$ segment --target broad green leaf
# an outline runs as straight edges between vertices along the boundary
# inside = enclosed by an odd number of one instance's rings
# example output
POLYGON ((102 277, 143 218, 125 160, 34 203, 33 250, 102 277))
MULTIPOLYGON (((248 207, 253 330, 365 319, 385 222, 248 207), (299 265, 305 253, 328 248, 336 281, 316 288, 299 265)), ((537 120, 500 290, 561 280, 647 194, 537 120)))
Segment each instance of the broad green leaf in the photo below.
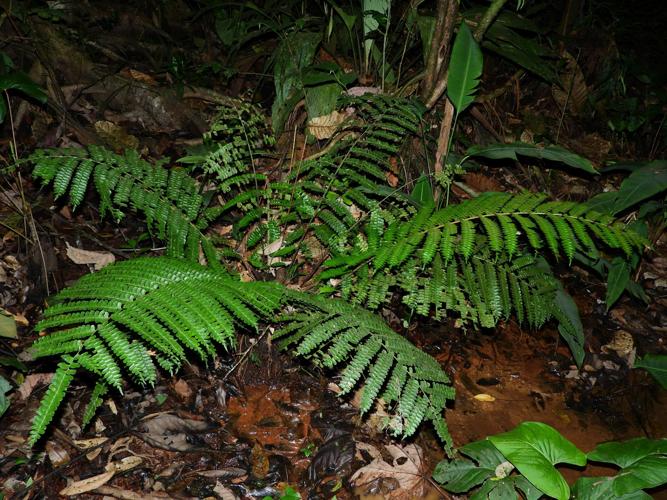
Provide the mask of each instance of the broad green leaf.
POLYGON ((415 14, 416 24, 418 28, 422 45, 422 55, 424 64, 426 63, 431 46, 433 36, 435 29, 435 17, 415 14))
POLYGON ((495 22, 490 27, 484 35, 483 47, 509 60, 535 74, 550 83, 558 83, 559 79, 556 64, 556 56, 549 48, 521 35, 511 27, 495 22))
POLYGON ((434 206, 435 202, 434 201, 432 188, 429 180, 427 176, 422 175, 416 182, 413 189, 411 193, 411 197, 417 202, 421 205, 427 206, 434 206))
POLYGON ((632 493, 639 490, 656 487, 667 483, 667 455, 650 455, 621 470, 614 480, 612 488, 614 493, 619 496, 632 493))
POLYGON ((14 368, 22 372, 27 372, 29 367, 15 356, 0 356, 0 366, 9 366, 14 368))
POLYGON ((565 164, 566 165, 593 174, 597 174, 597 171, 590 161, 578 155, 558 146, 539 147, 528 143, 516 142, 514 143, 504 144, 500 143, 487 146, 473 146, 466 152, 467 156, 480 156, 492 159, 509 159, 518 160, 518 156, 526 156, 565 164))
POLYGON ((481 467, 491 468, 495 470, 497 466, 506 461, 505 457, 503 456, 493 444, 486 439, 485 439, 470 443, 460 448, 459 447, 459 452, 471 458, 478 463, 481 467))
POLYGON ((462 459, 451 461, 443 460, 436 467, 433 473, 433 478, 449 491, 459 493, 465 492, 484 482, 487 478, 494 477, 496 469, 500 464, 506 461, 502 454, 486 439, 467 444, 459 449, 460 453, 474 460, 462 459))
POLYGON ((570 349, 577 365, 580 367, 584 358, 584 332, 577 306, 572 297, 560 286, 556 293, 553 304, 555 309, 554 314, 559 321, 558 330, 570 349))
POLYGON ((630 280, 630 268, 626 260, 618 257, 613 259, 609 271, 607 282, 607 291, 605 300, 607 312, 612 307, 626 288, 627 285, 630 280))
POLYGON ((356 21, 357 17, 356 15, 349 14, 346 12, 339 6, 331 0, 328 0, 329 3, 340 17, 343 21, 349 33, 353 31, 352 30, 356 21))
POLYGON ((307 113, 309 118, 313 118, 328 115, 336 108, 336 102, 344 89, 337 83, 329 83, 310 87, 305 87, 305 104, 307 113))
POLYGON ((634 368, 642 368, 646 370, 658 381, 662 388, 667 390, 667 355, 648 354, 642 358, 635 361, 634 368))
POLYGON ((46 103, 47 99, 47 95, 43 89, 33 81, 30 78, 27 74, 17 71, 5 74, 0 74, 0 91, 9 90, 11 89, 18 90, 42 103, 46 103))
POLYGON ((7 107, 4 96, 0 96, 0 123, 1 125, 4 121, 7 111, 7 107))
POLYGON ((9 399, 6 395, 6 393, 10 392, 12 389, 11 385, 4 377, 0 376, 0 418, 4 414, 9 407, 10 403, 9 399))
POLYGON ((511 476, 511 478, 514 482, 516 489, 520 490, 523 494, 526 500, 537 500, 542 497, 544 493, 527 480, 524 476, 519 475, 511 476))
POLYGON ((433 474, 433 479, 439 483, 447 490, 454 493, 462 493, 466 492, 482 483, 487 479, 495 475, 495 468, 481 467, 476 465, 473 461, 466 459, 459 459, 451 461, 443 460, 435 468, 433 474))
POLYGON ((615 495, 612 489, 614 478, 610 477, 582 477, 577 480, 572 489, 572 496, 578 500, 651 500, 651 496, 640 490, 630 494, 619 496, 615 495))
POLYGON ((644 438, 638 438, 620 442, 612 442, 600 444, 592 451, 587 454, 589 460, 599 462, 610 463, 622 468, 626 468, 632 465, 638 461, 650 455, 667 454, 667 438, 663 439, 655 440, 644 438))
POLYGON ((568 484, 553 465, 560 463, 565 463, 582 466, 586 464, 586 455, 573 444, 553 428, 545 424, 537 422, 524 422, 511 431, 488 438, 509 461, 536 487, 545 493, 559 500, 567 500, 570 492, 568 484))
POLYGON ((362 0, 363 13, 364 52, 366 65, 368 65, 369 57, 372 49, 375 43, 370 37, 372 33, 380 28, 380 24, 379 19, 386 18, 389 8, 391 4, 391 0, 362 0))
POLYGON ((614 193, 602 193, 592 198, 588 203, 590 206, 598 210, 602 210, 613 215, 617 214, 667 190, 667 160, 655 160, 636 170, 626 179, 622 183, 618 191, 614 193))
POLYGON ((17 339, 17 330, 16 323, 13 317, 8 316, 4 314, 0 310, 0 337, 11 338, 17 339))
POLYGON ((483 67, 483 58, 480 48, 467 25, 462 22, 453 45, 449 68, 447 87, 448 96, 456 110, 459 114, 473 102, 483 67))

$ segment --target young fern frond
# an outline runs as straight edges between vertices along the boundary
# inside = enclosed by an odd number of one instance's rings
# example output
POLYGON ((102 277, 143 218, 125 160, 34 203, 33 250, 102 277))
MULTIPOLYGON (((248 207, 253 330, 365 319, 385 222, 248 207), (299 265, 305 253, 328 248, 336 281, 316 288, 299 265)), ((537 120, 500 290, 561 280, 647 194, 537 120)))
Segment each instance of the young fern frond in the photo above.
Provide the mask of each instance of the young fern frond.
POLYGON ((43 184, 53 184, 54 196, 58 198, 69 193, 69 200, 74 210, 81 204, 88 186, 92 183, 100 198, 99 208, 102 216, 109 212, 118 221, 130 210, 137 212, 145 217, 148 228, 159 238, 167 242, 167 255, 174 257, 184 257, 194 262, 198 261, 200 248, 211 265, 219 265, 217 253, 211 241, 204 233, 211 219, 207 215, 207 196, 201 193, 195 181, 181 169, 166 169, 163 161, 152 164, 140 158, 137 152, 129 150, 120 155, 98 146, 90 146, 84 149, 49 149, 37 150, 28 159, 34 165, 33 176, 41 180, 43 184))
POLYGON ((139 384, 153 384, 156 379, 154 359, 172 371, 177 370, 190 350, 206 361, 214 352, 214 342, 227 348, 234 344, 236 329, 241 325, 255 330, 261 317, 266 318, 279 307, 283 290, 278 284, 261 282, 241 283, 222 271, 204 267, 181 259, 144 257, 118 263, 81 279, 52 299, 52 306, 46 309, 42 321, 35 326, 39 330, 52 330, 50 334, 36 341, 29 350, 33 358, 61 354, 65 361, 59 366, 56 376, 40 405, 30 438, 32 445, 41 436, 63 398, 75 370, 80 366, 98 376, 99 382, 94 391, 86 416, 97 406, 106 385, 121 390, 123 372, 128 371, 139 384), (149 349, 156 353, 152 358, 148 353, 149 349))
POLYGON ((454 391, 447 376, 436 361, 391 329, 376 315, 341 300, 331 300, 288 292, 288 298, 292 304, 297 304, 298 312, 286 314, 279 318, 286 325, 273 334, 282 349, 294 345, 296 354, 307 357, 326 368, 344 366, 340 383, 342 394, 349 392, 363 379, 360 411, 365 414, 380 397, 388 405, 394 405, 394 416, 387 425, 394 435, 406 437, 412 435, 423 420, 432 421, 447 449, 451 450, 452 442, 443 419, 443 413, 447 401, 454 398, 454 391))

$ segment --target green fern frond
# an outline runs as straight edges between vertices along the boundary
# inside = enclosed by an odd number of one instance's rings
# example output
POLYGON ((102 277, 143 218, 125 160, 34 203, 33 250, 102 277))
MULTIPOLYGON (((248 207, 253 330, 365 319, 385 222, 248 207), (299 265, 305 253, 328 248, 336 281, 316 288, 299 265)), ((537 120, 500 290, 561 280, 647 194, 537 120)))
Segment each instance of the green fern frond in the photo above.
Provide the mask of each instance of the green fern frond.
POLYGON ((66 393, 79 365, 77 356, 73 356, 64 355, 62 361, 58 365, 57 369, 34 417, 28 441, 29 445, 33 446, 46 430, 46 428, 53 418, 66 393))
POLYGON ((171 371, 175 371, 186 358, 188 352, 196 352, 204 361, 214 354, 214 342, 226 348, 233 344, 235 332, 239 325, 256 329, 260 318, 267 318, 280 306, 283 290, 279 285, 271 283, 241 283, 224 272, 180 259, 143 257, 111 265, 94 274, 83 277, 75 284, 54 297, 37 326, 37 330, 54 329, 50 334, 35 342, 31 349, 33 357, 63 354, 63 360, 38 413, 31 435, 31 443, 35 442, 43 432, 61 401, 74 372, 79 366, 97 375, 103 383, 120 390, 122 386, 123 371, 127 370, 140 384, 153 384, 157 378, 152 358, 171 371), (73 357, 66 353, 76 353, 73 357))
POLYGON ((184 171, 177 169, 166 169, 161 162, 151 164, 141 159, 135 151, 126 151, 124 155, 119 155, 98 146, 89 146, 84 149, 50 149, 36 150, 28 160, 35 165, 33 175, 46 185, 52 183, 55 197, 61 197, 68 193, 71 206, 76 209, 82 201, 89 184, 93 183, 100 198, 99 208, 103 216, 108 211, 116 220, 120 220, 126 211, 131 210, 144 215, 149 229, 159 238, 167 241, 167 255, 175 257, 186 257, 195 262, 199 259, 199 246, 207 248, 205 255, 212 265, 219 265, 217 256, 204 231, 209 224, 203 214, 207 208, 205 199, 196 183, 184 171))
POLYGON ((84 411, 82 419, 82 427, 86 427, 91 422, 97 411, 103 402, 103 397, 108 391, 108 387, 103 381, 98 381, 93 389, 88 403, 84 411))
MULTIPOLYGON (((435 360, 415 347, 407 340, 392 330, 377 316, 361 308, 354 308, 344 301, 323 299, 289 292, 288 299, 301 312, 283 315, 280 319, 285 322, 284 328, 274 333, 274 338, 282 341, 280 347, 295 346, 297 354, 306 356, 328 368, 345 365, 340 384, 343 394, 348 393, 363 379, 363 386, 361 412, 367 412, 385 387, 383 397, 386 404, 395 404, 396 419, 392 421, 390 430, 397 435, 410 436, 423 420, 440 420, 447 401, 453 398, 454 392, 446 375, 435 360), (414 404, 410 401, 419 397, 419 411, 412 411, 414 404)), ((451 450, 451 440, 448 435, 442 437, 451 450)))

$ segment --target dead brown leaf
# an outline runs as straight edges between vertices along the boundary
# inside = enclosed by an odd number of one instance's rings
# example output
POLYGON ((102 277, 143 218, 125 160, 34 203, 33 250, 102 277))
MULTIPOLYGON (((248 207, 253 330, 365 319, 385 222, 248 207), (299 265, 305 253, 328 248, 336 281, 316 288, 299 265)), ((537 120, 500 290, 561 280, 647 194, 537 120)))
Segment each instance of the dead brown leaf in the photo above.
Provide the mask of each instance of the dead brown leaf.
POLYGON ((82 264, 93 265, 95 270, 99 270, 107 265, 115 262, 115 256, 109 252, 89 251, 73 247, 67 243, 67 248, 66 252, 68 257, 76 264, 82 264))
POLYGON ((392 458, 390 463, 381 458, 377 458, 367 465, 356 471, 350 480, 357 488, 361 487, 365 490, 373 489, 380 482, 392 489, 382 492, 384 498, 398 499, 413 498, 422 498, 428 481, 429 473, 424 470, 421 448, 415 444, 411 444, 404 447, 393 445, 386 445, 385 448, 392 458))

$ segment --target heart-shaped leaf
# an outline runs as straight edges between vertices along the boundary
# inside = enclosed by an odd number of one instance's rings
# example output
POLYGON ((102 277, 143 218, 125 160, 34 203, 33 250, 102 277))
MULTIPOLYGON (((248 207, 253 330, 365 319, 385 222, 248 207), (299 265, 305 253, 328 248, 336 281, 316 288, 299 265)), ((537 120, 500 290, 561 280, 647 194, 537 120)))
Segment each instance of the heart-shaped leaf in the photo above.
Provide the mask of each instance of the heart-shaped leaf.
POLYGON ((509 461, 534 485, 544 493, 560 500, 566 500, 569 496, 569 487, 566 481, 553 465, 560 463, 565 463, 582 466, 586 464, 586 455, 573 444, 553 428, 545 424, 537 422, 524 422, 511 431, 488 438, 509 461))

